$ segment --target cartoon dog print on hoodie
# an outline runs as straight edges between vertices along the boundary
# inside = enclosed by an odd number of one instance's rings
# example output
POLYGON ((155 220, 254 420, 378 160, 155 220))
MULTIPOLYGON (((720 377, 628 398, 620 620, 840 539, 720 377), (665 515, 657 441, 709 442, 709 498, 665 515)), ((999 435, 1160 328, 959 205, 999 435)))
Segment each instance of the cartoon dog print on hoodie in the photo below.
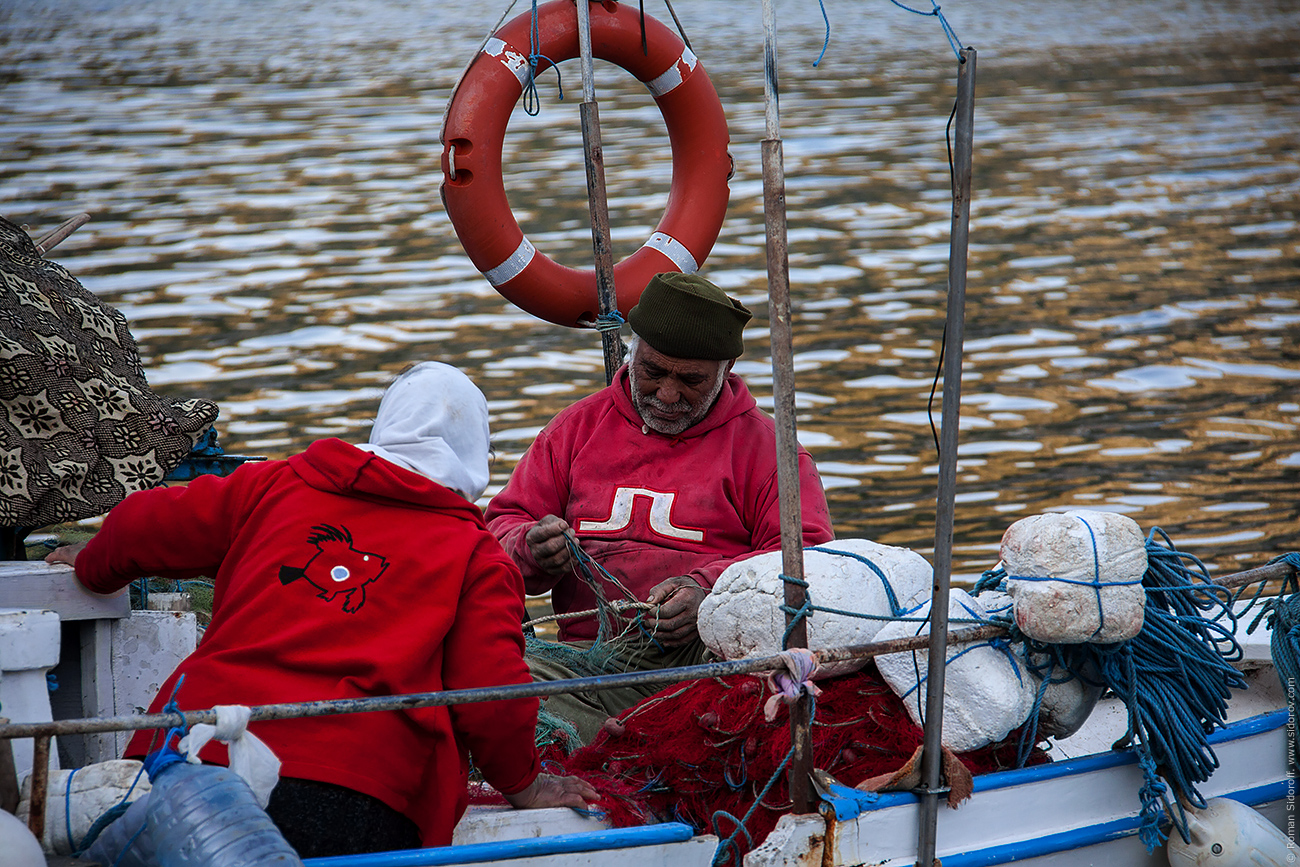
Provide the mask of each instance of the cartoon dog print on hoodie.
POLYGON ((302 568, 280 566, 279 578, 283 586, 303 577, 320 591, 317 597, 328 602, 340 595, 344 596, 342 610, 348 613, 356 613, 365 602, 366 585, 376 581, 388 566, 387 559, 380 555, 355 549, 350 531, 346 528, 322 524, 313 527, 307 541, 316 547, 317 551, 302 568))

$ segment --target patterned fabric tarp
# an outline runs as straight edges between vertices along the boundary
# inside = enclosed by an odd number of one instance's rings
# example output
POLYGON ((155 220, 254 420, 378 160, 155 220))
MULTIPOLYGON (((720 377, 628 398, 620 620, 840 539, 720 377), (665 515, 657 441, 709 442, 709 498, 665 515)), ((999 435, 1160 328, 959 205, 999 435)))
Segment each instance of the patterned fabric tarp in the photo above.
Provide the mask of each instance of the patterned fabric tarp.
POLYGON ((179 401, 156 396, 145 379, 135 341, 122 314, 87 291, 62 266, 43 258, 25 231, 0 217, 0 526, 32 529, 104 513, 130 493, 157 485, 188 453, 216 419, 219 408, 212 402, 195 399, 179 401))

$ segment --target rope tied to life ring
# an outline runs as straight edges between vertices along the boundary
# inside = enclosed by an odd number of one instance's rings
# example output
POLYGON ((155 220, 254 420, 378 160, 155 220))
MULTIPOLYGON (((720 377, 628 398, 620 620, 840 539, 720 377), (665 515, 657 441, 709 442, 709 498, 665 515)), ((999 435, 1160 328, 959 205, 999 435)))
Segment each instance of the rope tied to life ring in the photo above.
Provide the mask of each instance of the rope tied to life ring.
MULTIPOLYGON (((510 209, 503 180, 502 155, 505 133, 511 112, 539 72, 578 55, 577 13, 571 0, 552 0, 512 19, 489 37, 462 77, 444 116, 441 196, 452 225, 473 264, 506 299, 539 318, 568 327, 597 327, 599 307, 594 269, 575 269, 560 265, 532 245, 510 209)), ((613 268, 618 311, 624 317, 654 274, 668 271, 697 272, 718 237, 726 210, 732 166, 726 122, 718 95, 698 59, 678 35, 660 22, 625 5, 607 1, 590 4, 592 56, 616 64, 645 84, 663 114, 672 156, 672 180, 664 213, 647 242, 613 268), (642 50, 643 20, 646 43, 642 50)))

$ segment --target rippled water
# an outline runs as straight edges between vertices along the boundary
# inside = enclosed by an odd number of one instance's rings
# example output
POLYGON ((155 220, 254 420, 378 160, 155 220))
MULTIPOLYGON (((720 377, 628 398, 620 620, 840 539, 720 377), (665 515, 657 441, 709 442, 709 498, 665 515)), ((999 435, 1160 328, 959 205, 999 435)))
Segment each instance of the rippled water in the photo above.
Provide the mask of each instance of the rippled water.
MULTIPOLYGON (((0 213, 40 234, 81 210, 95 218, 52 254, 129 318, 158 390, 218 400, 222 443, 231 452, 281 457, 324 435, 362 439, 385 381, 410 360, 433 357, 464 367, 491 400, 499 486, 535 433, 558 409, 604 384, 599 339, 539 321, 501 300, 465 257, 439 204, 439 120, 456 79, 505 7, 439 2, 177 0, 166 4, 108 0, 0 3, 0 213)), ((978 48, 974 181, 954 568, 967 579, 994 563, 999 535, 1017 517, 1077 506, 1122 511, 1224 571, 1300 548, 1300 60, 1300 10, 1291 2, 1180 0, 1174 2, 951 0, 942 9, 962 42, 978 48)), ((950 207, 944 133, 955 90, 956 61, 935 18, 912 15, 883 0, 826 0, 832 40, 819 67, 825 27, 815 3, 777 4, 800 434, 822 470, 838 532, 929 551, 933 543, 936 458, 926 410, 943 326, 950 207)), ((737 169, 723 235, 702 270, 759 313, 738 371, 771 407, 759 142, 763 135, 761 3, 679 0, 673 6, 726 105, 737 169)), ((577 63, 562 64, 564 102, 548 72, 537 118, 517 110, 507 144, 507 182, 515 212, 539 249, 577 267, 590 257, 577 104, 581 96, 577 63)), ((670 168, 658 113, 638 83, 601 63, 598 81, 616 256, 628 254, 648 236, 664 205, 670 168)), ((646 11, 670 23, 661 3, 646 11)))

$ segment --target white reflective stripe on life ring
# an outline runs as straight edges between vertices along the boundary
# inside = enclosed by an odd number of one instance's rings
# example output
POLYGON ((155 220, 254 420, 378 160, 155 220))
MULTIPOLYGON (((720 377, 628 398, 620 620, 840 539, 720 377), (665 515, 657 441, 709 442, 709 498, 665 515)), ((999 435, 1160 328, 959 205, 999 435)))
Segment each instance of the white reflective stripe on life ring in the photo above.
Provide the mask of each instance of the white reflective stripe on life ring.
POLYGON ((649 90, 653 97, 657 99, 670 92, 683 83, 684 77, 680 65, 685 64, 687 70, 693 70, 698 62, 697 58, 689 48, 683 48, 683 52, 680 58, 675 62, 663 73, 646 83, 649 90))
POLYGON ((494 287, 498 287, 512 280, 525 270, 532 260, 536 252, 535 248, 525 235, 516 249, 508 258, 498 265, 482 273, 494 287))
POLYGON ((674 238, 664 233, 655 232, 643 246, 657 250, 669 258, 682 273, 694 273, 698 271, 698 264, 690 250, 674 238))
POLYGON ((483 53, 495 58, 514 74, 522 86, 526 85, 529 78, 529 65, 527 57, 512 50, 503 40, 493 37, 484 44, 483 53))

